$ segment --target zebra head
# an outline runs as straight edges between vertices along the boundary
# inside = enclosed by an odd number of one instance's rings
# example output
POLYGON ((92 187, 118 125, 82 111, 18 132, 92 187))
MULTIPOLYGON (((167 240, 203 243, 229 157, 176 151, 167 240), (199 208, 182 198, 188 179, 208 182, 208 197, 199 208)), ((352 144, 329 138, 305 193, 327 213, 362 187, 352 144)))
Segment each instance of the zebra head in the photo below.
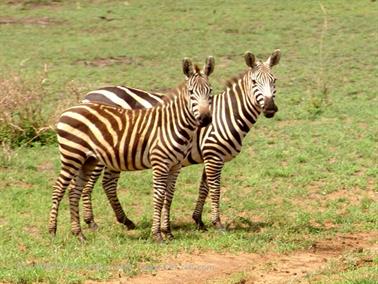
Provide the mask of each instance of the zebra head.
POLYGON ((278 108, 274 102, 275 98, 275 83, 276 79, 271 72, 271 68, 279 63, 281 54, 279 49, 276 49, 271 55, 265 62, 256 59, 254 55, 250 52, 246 52, 244 57, 247 65, 251 68, 248 72, 249 85, 251 86, 253 91, 253 95, 255 104, 259 106, 264 114, 265 117, 269 118, 273 117, 278 110, 278 108))
POLYGON ((205 64, 202 71, 200 69, 197 65, 193 65, 191 60, 187 58, 183 58, 183 72, 186 77, 186 87, 189 97, 189 108, 192 112, 196 121, 198 126, 204 127, 211 123, 212 119, 210 108, 211 102, 211 93, 212 89, 208 79, 208 77, 214 70, 214 58, 210 55, 206 60, 205 64))

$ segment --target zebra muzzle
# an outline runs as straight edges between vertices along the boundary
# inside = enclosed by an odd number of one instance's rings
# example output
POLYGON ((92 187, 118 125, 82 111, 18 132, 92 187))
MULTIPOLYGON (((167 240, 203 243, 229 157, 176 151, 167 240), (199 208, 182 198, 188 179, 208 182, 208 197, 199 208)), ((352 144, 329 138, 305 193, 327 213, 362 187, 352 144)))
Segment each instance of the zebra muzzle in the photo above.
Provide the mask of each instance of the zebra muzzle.
POLYGON ((209 125, 212 121, 212 117, 211 114, 202 114, 204 115, 200 115, 198 122, 198 125, 201 127, 205 127, 209 125))
POLYGON ((264 116, 268 118, 272 118, 278 110, 278 108, 275 104, 273 100, 266 100, 265 103, 263 110, 264 116))

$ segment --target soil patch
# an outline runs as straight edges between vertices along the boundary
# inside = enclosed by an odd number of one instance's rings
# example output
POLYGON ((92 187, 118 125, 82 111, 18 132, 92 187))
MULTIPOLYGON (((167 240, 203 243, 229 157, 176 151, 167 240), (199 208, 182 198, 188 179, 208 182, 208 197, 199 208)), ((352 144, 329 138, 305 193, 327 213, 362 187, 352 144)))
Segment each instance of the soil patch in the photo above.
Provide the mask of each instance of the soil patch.
MULTIPOLYGON (((127 278, 121 278, 103 283, 197 283, 204 283, 211 280, 220 280, 230 277, 231 274, 239 273, 243 273, 245 276, 241 283, 252 283, 256 284, 265 283, 286 283, 301 282, 305 280, 305 277, 311 275, 325 267, 329 262, 349 251, 354 251, 359 252, 365 250, 371 250, 378 251, 378 233, 376 232, 341 235, 316 242, 306 250, 285 254, 272 253, 260 254, 248 254, 244 253, 235 255, 231 254, 220 254, 211 252, 204 254, 201 253, 196 255, 182 254, 176 256, 160 264, 141 267, 145 272, 135 277, 127 278)), ((95 283, 92 280, 85 283, 95 283)))
POLYGON ((0 25, 20 24, 23 25, 37 25, 44 26, 56 24, 60 24, 63 22, 48 17, 34 18, 30 17, 26 18, 20 18, 4 17, 0 17, 0 25))
POLYGON ((125 56, 115 56, 117 57, 100 58, 96 58, 92 60, 84 60, 86 59, 76 61, 75 64, 82 64, 87 66, 100 67, 104 67, 113 65, 122 64, 130 65, 130 64, 142 66, 142 61, 136 58, 125 56))
POLYGON ((9 5, 21 5, 23 9, 29 9, 47 7, 57 7, 63 1, 59 0, 43 1, 34 1, 28 0, 30 1, 20 0, 8 0, 7 3, 9 5))

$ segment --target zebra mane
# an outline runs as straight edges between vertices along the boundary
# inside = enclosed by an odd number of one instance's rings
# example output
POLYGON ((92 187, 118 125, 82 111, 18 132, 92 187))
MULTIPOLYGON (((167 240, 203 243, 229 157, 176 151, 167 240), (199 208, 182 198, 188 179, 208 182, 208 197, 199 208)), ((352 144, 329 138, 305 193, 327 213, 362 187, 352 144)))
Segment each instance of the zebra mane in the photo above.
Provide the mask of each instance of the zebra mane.
POLYGON ((172 100, 172 99, 176 97, 180 94, 180 90, 185 86, 185 82, 183 82, 176 86, 176 87, 153 92, 155 94, 159 95, 162 99, 164 102, 168 102, 172 100))
POLYGON ((174 89, 170 89, 168 92, 162 93, 162 98, 164 102, 168 102, 172 100, 174 97, 178 96, 179 93, 174 91, 176 90, 174 89))
MULTIPOLYGON (((177 86, 174 88, 173 88, 166 90, 162 93, 158 93, 158 94, 163 95, 163 100, 166 102, 170 101, 173 98, 179 95, 180 94, 182 89, 185 88, 186 82, 182 82, 177 86)), ((194 70, 196 74, 201 77, 205 77, 204 76, 201 72, 201 71, 200 67, 196 64, 194 66, 194 70)))
MULTIPOLYGON (((168 102, 172 100, 172 99, 180 94, 182 89, 185 87, 186 82, 183 82, 176 86, 176 87, 159 91, 153 92, 156 94, 162 97, 162 98, 164 102, 168 102)), ((200 68, 196 63, 193 68, 194 68, 195 73, 202 77, 203 77, 203 75, 200 68)))
POLYGON ((252 71, 256 71, 264 73, 269 73, 270 69, 266 66, 265 66, 263 62, 259 60, 259 61, 256 62, 256 66, 252 69, 250 68, 243 72, 238 75, 237 75, 226 81, 226 88, 228 88, 232 87, 233 84, 237 83, 237 81, 244 77, 246 74, 252 70, 252 71))
POLYGON ((226 81, 225 85, 225 89, 230 88, 242 78, 244 77, 246 73, 248 73, 249 70, 247 70, 243 72, 235 76, 234 76, 226 81))
POLYGON ((194 66, 194 71, 199 74, 201 74, 201 69, 200 68, 196 63, 194 66))

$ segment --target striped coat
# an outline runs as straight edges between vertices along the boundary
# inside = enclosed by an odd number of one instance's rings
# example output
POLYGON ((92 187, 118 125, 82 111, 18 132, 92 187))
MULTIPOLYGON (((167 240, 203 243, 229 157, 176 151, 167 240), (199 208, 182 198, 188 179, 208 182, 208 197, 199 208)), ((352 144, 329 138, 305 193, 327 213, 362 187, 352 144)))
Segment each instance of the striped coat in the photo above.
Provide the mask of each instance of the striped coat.
MULTIPOLYGON (((212 210, 212 223, 219 228, 223 227, 220 219, 219 208, 221 171, 225 162, 232 160, 241 150, 243 140, 257 119, 261 112, 268 118, 273 116, 278 109, 274 102, 275 96, 275 78, 271 72, 271 68, 280 62, 280 51, 276 50, 265 62, 256 60, 255 56, 248 51, 245 55, 245 60, 249 69, 244 73, 228 81, 226 88, 221 94, 213 97, 212 121, 211 125, 197 130, 193 138, 193 145, 189 154, 183 162, 184 166, 201 163, 205 164, 199 189, 199 194, 193 217, 199 229, 205 228, 202 218, 203 205, 210 190, 212 210)), ((114 87, 90 92, 84 100, 91 101, 95 97, 103 103, 118 105, 118 101, 125 107, 142 108, 147 108, 164 101, 164 96, 157 93, 149 93, 125 87, 114 87), (108 96, 108 91, 112 92, 112 96, 108 96)), ((98 166, 93 173, 83 192, 84 212, 84 218, 89 227, 96 228, 91 203, 91 194, 93 187, 103 168, 98 166)), ((118 221, 126 225, 127 218, 116 195, 116 182, 110 187, 104 186, 106 194, 111 196, 110 200, 118 221)), ((166 199, 164 212, 168 215, 171 201, 168 197, 173 196, 174 184, 172 184, 166 199)), ((166 231, 169 224, 169 215, 163 221, 162 229, 166 231)), ((108 175, 106 169, 104 175, 106 180, 108 175)))

